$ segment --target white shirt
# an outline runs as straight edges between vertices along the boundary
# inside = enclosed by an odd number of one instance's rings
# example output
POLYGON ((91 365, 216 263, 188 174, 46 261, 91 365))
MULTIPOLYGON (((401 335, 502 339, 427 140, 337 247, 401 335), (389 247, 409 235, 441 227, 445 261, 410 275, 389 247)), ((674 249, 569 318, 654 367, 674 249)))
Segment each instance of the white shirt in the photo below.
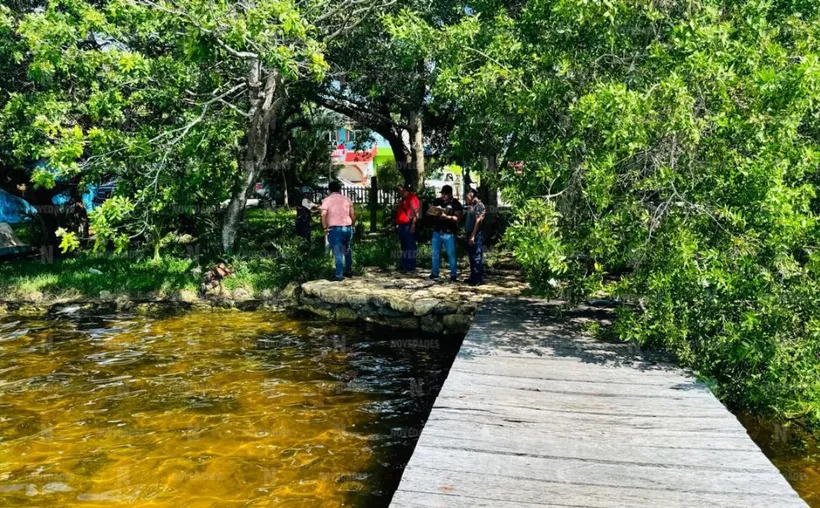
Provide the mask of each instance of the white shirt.
POLYGON ((316 204, 311 201, 307 198, 304 198, 302 201, 301 206, 310 210, 317 206, 316 204))

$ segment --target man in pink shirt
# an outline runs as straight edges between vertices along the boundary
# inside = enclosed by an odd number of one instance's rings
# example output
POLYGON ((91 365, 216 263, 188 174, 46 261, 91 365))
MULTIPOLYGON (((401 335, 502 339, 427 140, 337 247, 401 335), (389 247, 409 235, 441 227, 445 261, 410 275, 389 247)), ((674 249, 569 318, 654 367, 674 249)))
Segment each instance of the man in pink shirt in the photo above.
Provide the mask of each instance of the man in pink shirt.
POLYGON ((355 222, 355 211, 352 203, 348 198, 341 194, 341 184, 337 181, 332 181, 329 185, 330 195, 324 199, 320 207, 322 224, 335 259, 335 274, 333 280, 340 281, 346 276, 352 276, 352 254, 351 247, 353 235, 353 226, 355 222))

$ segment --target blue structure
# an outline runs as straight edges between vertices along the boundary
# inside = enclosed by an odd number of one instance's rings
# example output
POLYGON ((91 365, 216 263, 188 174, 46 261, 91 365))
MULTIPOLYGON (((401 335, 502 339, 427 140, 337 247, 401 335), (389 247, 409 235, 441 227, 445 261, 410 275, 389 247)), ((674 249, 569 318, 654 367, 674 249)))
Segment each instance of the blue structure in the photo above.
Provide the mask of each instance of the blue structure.
POLYGON ((36 211, 25 201, 0 189, 0 222, 14 223, 18 223, 26 219, 26 213, 32 214, 36 211))
MULTIPOLYGON (((27 202, 0 189, 0 222, 17 223, 27 220, 28 216, 36 214, 36 209, 27 202)), ((87 192, 83 194, 83 201, 88 212, 92 211, 96 206, 93 202, 93 198, 96 191, 96 187, 89 187, 87 192)), ((70 198, 67 192, 56 196, 52 199, 52 203, 57 206, 66 204, 70 198)))

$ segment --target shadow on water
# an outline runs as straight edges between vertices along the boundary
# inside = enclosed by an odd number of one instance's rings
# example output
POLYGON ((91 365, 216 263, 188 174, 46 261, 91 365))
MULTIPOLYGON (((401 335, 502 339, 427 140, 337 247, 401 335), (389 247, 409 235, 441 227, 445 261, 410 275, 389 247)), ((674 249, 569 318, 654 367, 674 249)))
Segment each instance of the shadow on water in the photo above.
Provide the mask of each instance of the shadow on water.
POLYGON ((0 317, 0 505, 39 506, 109 505, 114 506, 236 506, 256 503, 293 506, 387 506, 462 339, 437 338, 364 326, 341 326, 317 320, 263 312, 204 312, 154 318, 133 316, 61 317, 57 319, 0 317))
MULTIPOLYGON (((255 346, 260 356, 267 359, 279 349, 310 356, 309 361, 324 365, 327 369, 320 380, 331 384, 321 403, 337 404, 364 394, 369 401, 356 409, 358 423, 350 425, 341 423, 333 427, 335 431, 355 436, 375 453, 368 466, 361 470, 351 468, 325 473, 325 479, 346 491, 345 506, 388 507, 399 482, 462 341, 462 336, 433 336, 414 331, 390 329, 361 323, 363 334, 330 333, 315 337, 310 349, 301 348, 297 337, 261 333, 255 340, 255 346)), ((290 365, 273 376, 288 379, 299 375, 306 381, 322 369, 312 368, 297 368, 285 362, 277 365, 290 365)), ((301 322, 319 329, 327 325, 314 317, 300 315, 301 322)))

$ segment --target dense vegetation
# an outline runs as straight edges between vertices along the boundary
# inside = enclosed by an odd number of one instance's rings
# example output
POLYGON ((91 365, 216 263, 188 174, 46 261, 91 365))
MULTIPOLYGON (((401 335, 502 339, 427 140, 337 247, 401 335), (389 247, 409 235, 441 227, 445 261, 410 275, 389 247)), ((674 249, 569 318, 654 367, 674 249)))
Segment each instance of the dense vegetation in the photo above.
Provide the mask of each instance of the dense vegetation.
POLYGON ((495 128, 496 139, 508 140, 506 159, 525 162, 522 175, 506 167, 503 182, 520 207, 508 240, 537 288, 551 289, 550 279, 567 281, 564 291, 573 297, 595 291, 607 273, 625 273, 611 290, 626 303, 615 328, 620 338, 669 347, 703 376, 715 381, 716 392, 731 404, 820 423, 820 341, 820 261, 817 214, 818 123, 820 26, 816 3, 803 2, 738 1, 550 2, 529 2, 517 13, 501 12, 487 23, 473 18, 445 32, 451 40, 439 84, 444 92, 480 108, 489 116, 494 109, 509 115, 495 128), (483 58, 477 59, 471 48, 482 48, 483 58))
MULTIPOLYGON (((499 187, 515 214, 505 239, 535 289, 577 300, 605 290, 623 303, 614 331, 623 339, 670 349, 712 384, 730 405, 820 425, 820 265, 817 186, 820 151, 820 5, 806 0, 521 0, 341 2, 260 0, 255 3, 193 0, 17 0, 0 7, 0 187, 41 207, 62 191, 76 204, 83 186, 118 177, 117 195, 87 220, 80 213, 39 214, 45 242, 59 231, 63 248, 101 252, 147 249, 157 259, 186 241, 209 252, 241 250, 242 212, 250 188, 260 177, 292 189, 328 167, 321 142, 329 108, 384 136, 395 149, 397 171, 408 180, 422 179, 430 165, 456 163, 480 177, 490 206, 499 187)), ((289 267, 277 265, 266 272, 288 277, 289 267)))

